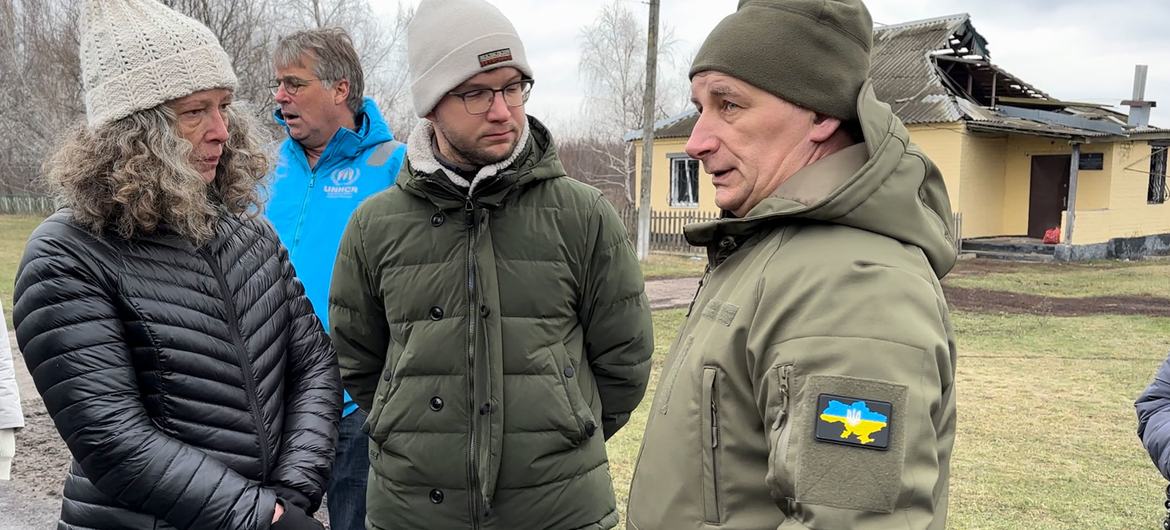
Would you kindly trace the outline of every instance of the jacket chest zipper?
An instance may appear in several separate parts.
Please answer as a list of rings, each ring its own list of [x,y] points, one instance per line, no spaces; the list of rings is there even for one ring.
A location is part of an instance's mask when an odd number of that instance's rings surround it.
[[[476,209],[468,197],[464,210],[468,235],[467,271],[468,321],[467,350],[468,384],[468,404],[469,442],[468,465],[469,489],[468,496],[472,519],[472,528],[476,529],[480,527],[480,492],[478,472],[478,463],[475,394],[475,348],[477,336],[476,283],[475,251],[477,230]]]
[[[302,230],[305,222],[305,217],[313,190],[315,186],[316,174],[316,170],[311,168],[309,181],[302,204],[301,210],[298,216],[295,235],[290,251],[294,252],[298,249],[302,234]]]
[[[700,294],[704,285],[707,281],[711,271],[711,265],[707,264],[705,268],[704,273],[699,282],[692,300],[689,305],[685,316],[689,317]]]
[[[271,450],[268,444],[268,438],[267,431],[260,416],[260,409],[254,377],[240,331],[239,322],[231,292],[223,272],[213,257],[204,249],[198,251],[212,269],[222,293],[231,338],[240,362],[240,368],[249,402],[249,411],[256,426],[261,452],[261,460],[262,466],[261,483],[267,482],[271,458]]]
[[[704,521],[709,524],[722,524],[722,509],[719,496],[720,448],[719,416],[718,401],[718,369],[714,367],[704,367],[701,392],[702,400],[699,404],[701,408],[703,427],[706,431],[702,433],[703,447],[702,460],[703,476],[703,501]]]

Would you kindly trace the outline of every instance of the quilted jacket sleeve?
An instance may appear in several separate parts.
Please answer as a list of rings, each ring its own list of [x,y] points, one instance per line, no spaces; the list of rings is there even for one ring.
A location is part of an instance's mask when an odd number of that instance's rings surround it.
[[[644,395],[648,382],[653,344],[653,333],[649,304],[645,294],[643,276],[619,216],[609,203],[599,195],[589,221],[590,243],[587,256],[588,264],[580,315],[584,327],[588,360],[598,386],[602,407],[602,424],[604,435],[607,440],[624,426]]]
[[[335,264],[329,300],[329,317],[332,337],[338,356],[344,386],[362,410],[370,411],[390,338],[388,326],[383,317],[385,312],[366,258],[362,231],[363,207],[352,216],[343,236]]]
[[[335,455],[341,404],[341,383],[335,352],[305,293],[302,284],[296,277],[286,249],[281,245],[280,256],[292,319],[291,339],[288,353],[286,402],[283,441],[273,479],[284,499],[299,505],[309,513],[315,512],[320,505],[330,474]],[[297,498],[287,490],[301,494],[304,498]]]
[[[112,280],[98,271],[97,261],[84,247],[97,244],[75,233],[56,237],[46,232],[44,223],[27,245],[17,276],[14,316],[18,341],[38,390],[57,429],[88,479],[100,490],[132,510],[152,514],[181,529],[264,529],[270,526],[276,500],[273,491],[247,479],[203,452],[161,433],[150,420],[141,401],[118,305]]]
[[[1135,403],[1138,420],[1138,435],[1154,463],[1165,478],[1170,479],[1170,357],[1162,365],[1152,382],[1140,396]]]

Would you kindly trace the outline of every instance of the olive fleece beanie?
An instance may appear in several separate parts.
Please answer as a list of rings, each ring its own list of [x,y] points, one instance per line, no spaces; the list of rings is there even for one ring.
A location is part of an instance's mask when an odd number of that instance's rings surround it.
[[[856,102],[862,86],[869,74],[873,32],[870,14],[861,0],[740,0],[737,11],[723,19],[706,39],[692,63],[690,78],[703,71],[718,71],[735,77],[789,102],[816,112],[848,121],[856,119]]]

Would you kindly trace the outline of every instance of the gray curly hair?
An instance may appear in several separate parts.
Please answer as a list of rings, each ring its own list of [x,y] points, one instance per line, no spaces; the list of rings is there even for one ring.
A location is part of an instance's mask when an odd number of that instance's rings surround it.
[[[72,208],[74,220],[98,236],[110,230],[127,239],[155,232],[163,224],[196,244],[202,244],[214,238],[217,218],[224,214],[246,217],[257,216],[261,211],[261,193],[269,167],[263,130],[252,113],[234,103],[226,109],[228,138],[219,161],[214,182],[207,184],[189,161],[194,147],[177,132],[175,113],[164,103],[91,130],[83,122],[66,133],[61,144],[44,164],[45,176],[54,190],[59,204]]]

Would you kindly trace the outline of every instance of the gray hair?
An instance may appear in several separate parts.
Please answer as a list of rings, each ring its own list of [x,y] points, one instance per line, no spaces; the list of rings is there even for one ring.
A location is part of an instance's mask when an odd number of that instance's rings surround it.
[[[214,237],[217,217],[223,213],[247,218],[261,213],[261,196],[269,166],[268,158],[262,147],[267,139],[257,119],[239,103],[233,103],[225,113],[229,137],[224,145],[214,181],[206,184],[190,162],[193,146],[177,132],[175,112],[163,104],[92,129],[82,122],[64,135],[58,148],[44,163],[45,174],[60,203],[73,209],[73,218],[97,236],[109,230],[127,239],[153,233],[162,224],[168,225],[180,235],[200,245]]]
[[[360,113],[363,105],[364,87],[363,71],[351,38],[345,30],[340,28],[323,28],[317,29],[303,30],[281,38],[277,44],[274,61],[277,68],[294,65],[303,65],[303,56],[307,55],[315,59],[314,75],[323,82],[334,83],[341,80],[348,80],[350,89],[346,102],[349,109],[356,115]]]

